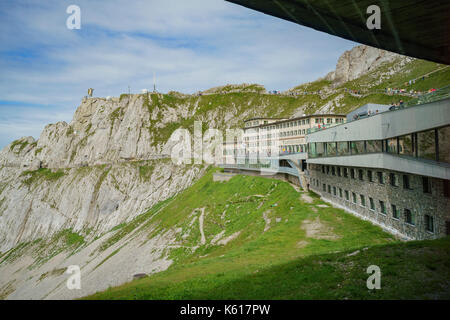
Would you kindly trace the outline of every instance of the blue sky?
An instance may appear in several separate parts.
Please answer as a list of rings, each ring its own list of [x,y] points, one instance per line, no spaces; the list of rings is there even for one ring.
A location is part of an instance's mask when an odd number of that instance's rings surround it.
[[[260,83],[270,90],[285,90],[302,83],[312,81],[334,69],[338,58],[344,52],[357,44],[220,0],[139,0],[121,1],[117,0],[99,1],[64,0],[40,1],[0,1],[0,149],[21,136],[39,137],[41,131],[46,124],[61,121],[70,122],[74,112],[89,87],[95,88],[94,96],[117,96],[128,91],[128,85],[134,93],[153,87],[153,73],[156,73],[157,87],[160,92],[173,90],[189,93],[231,83]],[[81,30],[70,30],[66,28],[67,8],[71,3],[81,7]]]

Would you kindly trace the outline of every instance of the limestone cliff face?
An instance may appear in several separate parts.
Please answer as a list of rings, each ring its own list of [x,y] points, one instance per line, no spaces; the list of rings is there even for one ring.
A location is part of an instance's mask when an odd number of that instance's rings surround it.
[[[371,47],[364,45],[359,45],[341,55],[337,63],[335,71],[329,73],[326,77],[326,79],[332,81],[336,85],[342,84],[342,83],[353,80],[374,69],[386,62],[391,62],[400,57],[398,54]]]

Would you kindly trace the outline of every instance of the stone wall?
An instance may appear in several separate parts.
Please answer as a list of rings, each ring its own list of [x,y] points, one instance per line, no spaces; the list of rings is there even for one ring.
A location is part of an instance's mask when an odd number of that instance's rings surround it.
[[[444,196],[444,180],[429,177],[430,193],[425,193],[421,176],[406,174],[409,178],[409,188],[405,189],[403,185],[403,173],[380,169],[373,169],[350,167],[327,166],[309,164],[308,176],[310,189],[319,194],[326,200],[362,218],[379,225],[384,229],[405,239],[432,239],[446,236],[446,223],[450,222],[450,198]],[[433,217],[434,232],[426,231],[425,220],[425,214]],[[407,223],[405,217],[405,209],[409,209],[414,217],[414,224]],[[396,186],[391,185],[390,173],[395,174],[398,182]],[[398,219],[393,216],[392,204],[396,206],[398,211]],[[381,201],[383,201],[386,209],[386,214],[381,213]],[[383,183],[379,183],[378,172],[382,173]],[[374,211],[370,207],[370,197],[374,203]],[[369,181],[368,171],[372,171],[372,181]],[[351,169],[355,169],[355,177],[351,178]],[[348,176],[344,177],[344,168],[348,169]],[[356,196],[356,203],[353,203],[353,192]],[[361,194],[364,196],[365,205],[362,204]],[[359,170],[362,170],[362,181],[359,176]],[[347,201],[345,191],[348,191],[349,198]],[[340,167],[340,176],[337,174]]]

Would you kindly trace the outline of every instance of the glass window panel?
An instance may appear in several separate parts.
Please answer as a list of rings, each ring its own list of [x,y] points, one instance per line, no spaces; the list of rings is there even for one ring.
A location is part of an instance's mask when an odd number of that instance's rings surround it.
[[[435,139],[435,129],[423,132],[421,132],[417,133],[418,145],[418,157],[426,159],[435,160],[436,160]]]
[[[364,141],[355,141],[351,142],[351,153],[354,154],[361,154],[365,152],[364,149]]]
[[[346,142],[338,142],[337,145],[337,149],[338,155],[348,155],[349,153],[348,143]]]
[[[397,153],[397,138],[390,138],[392,139],[387,139],[387,152],[390,153]]]
[[[450,163],[450,126],[445,127],[441,128],[438,129],[439,149],[439,161],[443,162]]]
[[[327,143],[327,155],[330,156],[335,156],[336,154],[336,143],[334,142],[330,143]]]
[[[324,144],[324,143],[319,142],[317,143],[316,144],[316,153],[318,157],[323,157],[325,155]]]
[[[309,143],[308,156],[312,158],[316,157],[317,156],[316,149],[316,143]]]
[[[370,140],[366,142],[367,152],[370,153],[377,153],[382,152],[382,141],[380,140]]]
[[[414,156],[414,151],[413,144],[412,135],[407,135],[399,137],[399,154],[411,156]]]

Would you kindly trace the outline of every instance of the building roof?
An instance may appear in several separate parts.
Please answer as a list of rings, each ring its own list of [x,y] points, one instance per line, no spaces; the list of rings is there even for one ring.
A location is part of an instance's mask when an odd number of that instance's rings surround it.
[[[322,117],[320,118],[329,117],[341,117],[346,118],[346,114],[312,114],[308,115],[286,119],[286,118],[279,119],[275,118],[258,118],[261,119],[271,119],[280,120],[270,123],[262,124],[244,128],[247,129],[252,128],[269,126],[276,125],[282,123],[299,120],[302,119],[311,118]],[[245,120],[248,121],[253,119],[248,119],[250,120]]]
[[[226,0],[234,3],[305,26],[350,40],[371,46],[409,56],[441,63],[450,64],[450,38],[449,34],[450,8],[450,1],[437,1],[415,0],[402,1],[386,0],[341,0],[337,1],[323,0]],[[372,14],[367,14],[367,8],[371,5],[377,5],[381,10],[381,29],[369,30],[366,24],[368,17]]]
[[[257,120],[282,120],[287,118],[279,118],[263,117],[254,117],[256,118],[252,118],[244,120],[244,122],[252,121]]]

